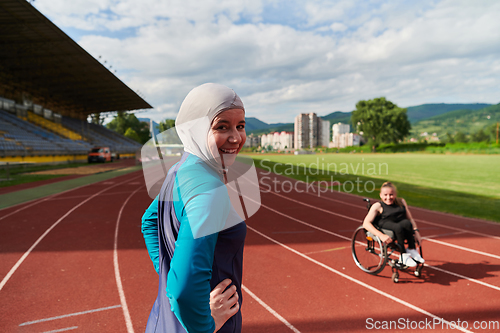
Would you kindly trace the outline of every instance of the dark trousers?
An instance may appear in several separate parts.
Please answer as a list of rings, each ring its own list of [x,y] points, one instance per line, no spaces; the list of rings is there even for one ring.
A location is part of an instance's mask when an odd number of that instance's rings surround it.
[[[386,229],[392,230],[394,233],[397,241],[403,250],[404,248],[404,240],[407,240],[409,249],[415,249],[415,241],[413,235],[413,227],[410,220],[405,219],[398,222],[394,222],[389,220],[383,220],[379,221],[379,227]]]

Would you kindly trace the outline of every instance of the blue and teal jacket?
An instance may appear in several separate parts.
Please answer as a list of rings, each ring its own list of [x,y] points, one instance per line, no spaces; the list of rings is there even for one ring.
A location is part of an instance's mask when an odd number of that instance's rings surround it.
[[[246,234],[246,225],[233,209],[225,186],[220,175],[197,157],[185,152],[180,161],[170,169],[159,195],[148,208],[142,218],[142,230],[150,258],[159,276],[159,284],[158,295],[149,317],[146,332],[212,332],[216,329],[209,303],[211,289],[228,277],[237,288],[240,305],[240,311],[228,320],[218,332],[241,332],[241,307],[242,300],[241,287],[242,277],[243,247]],[[223,229],[229,220],[232,227]],[[242,223],[234,223],[235,219]]]

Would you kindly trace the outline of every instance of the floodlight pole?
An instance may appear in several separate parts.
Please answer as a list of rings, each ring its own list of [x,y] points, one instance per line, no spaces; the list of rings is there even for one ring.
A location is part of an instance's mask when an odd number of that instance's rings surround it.
[[[499,122],[497,122],[496,131],[496,143],[498,146],[499,140]]]
[[[153,121],[154,120],[150,119],[150,131],[153,141],[154,146],[156,147],[157,153],[159,157],[165,176],[167,175],[168,171],[165,166],[161,150],[161,148],[158,141],[157,140],[154,129]]]

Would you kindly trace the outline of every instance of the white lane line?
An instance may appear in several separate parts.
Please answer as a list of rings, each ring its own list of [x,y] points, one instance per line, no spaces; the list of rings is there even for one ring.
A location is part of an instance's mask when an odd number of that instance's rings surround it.
[[[314,233],[314,231],[310,230],[312,231],[286,231],[274,232],[271,233],[275,234],[293,234],[310,233]]]
[[[500,237],[486,234],[469,230],[465,229],[458,228],[449,226],[444,226],[440,224],[428,221],[427,220],[415,219],[415,220],[420,222],[423,223],[432,225],[436,226],[441,227],[452,230],[459,231],[476,235],[489,238],[500,240]]]
[[[442,237],[449,236],[453,236],[461,234],[463,234],[466,232],[456,232],[452,233],[440,234],[431,235],[423,237],[422,236],[422,240],[426,240],[428,239]]]
[[[500,256],[488,253],[481,251],[475,250],[460,246],[445,242],[436,240],[434,239],[427,239],[428,241],[447,246],[470,252],[478,254],[485,256],[491,257],[496,259],[500,259]]]
[[[290,216],[279,211],[269,207],[261,203],[260,205],[265,208],[275,213],[283,216],[288,219],[290,219],[307,226],[321,231],[343,239],[349,241],[350,243],[351,239],[351,238],[341,235],[336,233],[316,226]],[[248,199],[255,202],[255,201],[248,197],[245,197]],[[333,214],[338,215],[338,214],[333,213]]]
[[[424,223],[448,229],[452,230],[461,231],[485,237],[500,240],[500,237],[488,234],[477,232],[471,230],[458,228],[440,224],[431,222],[426,220],[418,219],[414,220]],[[340,203],[344,205],[348,205],[357,208],[366,210],[366,205],[362,206],[344,201],[336,199],[331,198],[326,196],[315,195],[311,193],[303,191],[305,192],[300,192],[300,194],[305,194],[330,201]],[[493,222],[489,221],[485,221],[478,219],[456,216],[448,213],[444,213],[436,211],[432,211],[424,209],[417,207],[411,206],[411,209],[418,209],[424,211],[428,213],[437,213],[451,217],[470,219],[476,222],[478,222],[500,226],[500,224]],[[339,192],[340,193],[351,196],[358,197],[349,193]],[[265,193],[269,193],[276,194],[275,192],[267,191],[267,189]]]
[[[125,181],[117,184],[100,191],[72,208],[65,214],[60,218],[39,237],[35,242],[23,255],[16,263],[0,283],[0,292],[7,282],[23,262],[37,245],[46,237],[49,232],[53,229],[63,220],[75,210],[90,200],[104,192],[110,189],[130,181],[130,178]],[[142,177],[141,175],[133,179]]]
[[[333,212],[332,211],[317,207],[316,206],[305,203],[298,200],[292,199],[285,196],[277,193],[275,192],[267,192],[265,193],[270,193],[277,196],[284,198],[290,201],[295,202],[314,209],[319,210],[326,213],[344,218],[350,220],[354,221],[361,225],[362,221],[362,220],[355,218],[350,217],[345,215]]]
[[[477,218],[459,216],[457,217],[467,221],[483,223],[493,225],[495,226],[499,226],[499,223],[491,221],[488,221]],[[450,213],[441,212],[437,211],[433,211],[428,209],[417,207],[412,207],[412,209],[420,210],[425,212],[428,213],[434,213],[438,214],[443,215],[450,218],[456,218],[457,216]]]
[[[87,198],[90,194],[88,195],[81,195],[69,196],[53,198],[49,199],[49,201],[63,200],[70,199],[74,199]],[[121,194],[128,194],[132,192],[129,190],[127,191],[125,191],[115,192],[103,194],[103,196],[111,196]]]
[[[247,293],[262,306],[269,312],[288,327],[291,330],[296,333],[302,333],[292,325],[284,318],[269,306],[253,293],[246,287],[242,284],[241,286],[243,290]]]
[[[500,291],[500,287],[495,286],[466,276],[456,273],[451,272],[428,264],[429,263],[425,263],[425,267],[428,267],[436,270],[445,273],[467,280],[471,282],[477,283],[490,288]]]
[[[349,241],[351,244],[352,239],[321,228],[300,220],[293,217],[280,212],[265,205],[261,203],[261,207],[263,207],[269,210],[285,217],[288,219],[292,220],[310,227],[324,232],[335,236]],[[477,280],[472,278],[466,278],[470,281],[497,290],[499,289],[499,287],[483,282]],[[439,271],[446,273],[451,275],[458,276],[457,274],[440,268]],[[434,266],[426,265],[425,266],[433,269],[437,269]],[[252,198],[246,197],[248,199],[255,202]],[[429,239],[430,242],[434,240]]]
[[[355,221],[361,224],[361,221],[357,219],[341,214],[329,211],[325,209],[319,208],[312,205],[301,202],[298,200],[292,199],[277,193],[273,192],[268,192],[275,195],[286,199],[303,205],[329,214],[341,217],[346,219]],[[428,241],[439,243],[442,245],[452,247],[469,252],[487,256],[495,258],[500,259],[500,256],[464,247],[459,246],[444,242],[432,239],[428,239]],[[468,233],[475,233],[462,229],[450,227],[446,227],[449,229],[455,230]],[[337,236],[346,239],[346,237],[335,234]],[[280,214],[285,216],[287,215],[277,212]],[[316,228],[322,231],[324,230],[320,228]],[[300,223],[305,223],[304,221]],[[433,222],[429,224],[434,224]],[[265,207],[269,209],[271,208]],[[278,211],[272,210],[276,212]],[[329,232],[333,234],[335,233]],[[260,205],[264,206],[263,204]],[[497,237],[491,236],[497,238]]]
[[[56,195],[51,195],[51,196],[41,199],[34,199],[37,200],[37,201],[30,204],[10,213],[0,217],[0,221],[1,220],[19,212],[37,204],[47,200]],[[3,208],[6,209],[13,207],[14,206]]]
[[[425,266],[447,274],[448,274],[467,280],[471,282],[477,283],[490,288],[500,291],[500,287],[483,282],[460,274],[448,271],[438,267],[436,267],[427,263],[426,262]],[[398,258],[398,257],[395,253],[391,254],[392,257]]]
[[[328,249],[317,251],[309,252],[303,254],[307,255],[321,253],[329,252],[334,251],[343,250],[349,248],[347,247],[337,247],[339,248]],[[361,244],[358,246],[363,246],[366,244]]]
[[[114,305],[116,306],[112,306],[106,307],[90,310],[73,313],[59,316],[41,319],[33,321],[26,322],[19,325],[20,326],[26,326],[43,322],[49,321],[56,320],[69,317],[82,315],[92,313],[109,310],[121,307],[121,305]]]
[[[122,307],[128,333],[134,333],[131,317],[129,312],[124,292],[119,268],[118,255],[118,236],[119,226],[122,214],[124,209],[126,205],[133,195],[139,191],[143,187],[141,186],[129,195],[123,204],[119,212],[116,224],[114,238],[114,246],[113,257],[115,277],[116,282]]]
[[[442,323],[445,323],[451,327],[451,323],[437,316],[414,305],[396,297],[386,293],[365,283],[343,273],[306,255],[301,253],[298,251],[283,244],[247,225],[247,229],[248,228],[261,236],[278,245],[298,255],[303,258],[312,262],[326,269],[363,287],[381,295],[416,311],[433,318],[438,320]],[[459,330],[463,332],[472,332],[470,331],[458,326],[454,326]]]
[[[77,326],[72,326],[74,327],[70,327],[54,330],[42,332],[45,333],[50,333],[63,332],[76,329],[79,327]]]

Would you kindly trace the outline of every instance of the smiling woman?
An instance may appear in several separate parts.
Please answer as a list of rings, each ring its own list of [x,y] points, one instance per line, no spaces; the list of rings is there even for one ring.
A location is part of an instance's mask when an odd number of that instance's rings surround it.
[[[210,83],[194,88],[184,100],[176,120],[176,130],[186,150],[179,162],[170,169],[159,195],[148,208],[142,219],[142,229],[149,254],[159,275],[158,295],[149,318],[146,332],[240,332],[242,321],[240,309],[242,300],[241,293],[243,248],[246,232],[246,224],[233,206],[227,188],[229,167],[233,164],[246,139],[245,128],[245,113],[243,104],[234,91],[222,85]]]
[[[223,167],[232,165],[236,156],[240,151],[246,141],[245,122],[245,114],[243,110],[239,109],[231,109],[221,113],[214,118],[211,127],[211,133],[215,141],[215,145],[218,149],[218,153],[221,157]],[[211,153],[216,156],[215,152]]]

